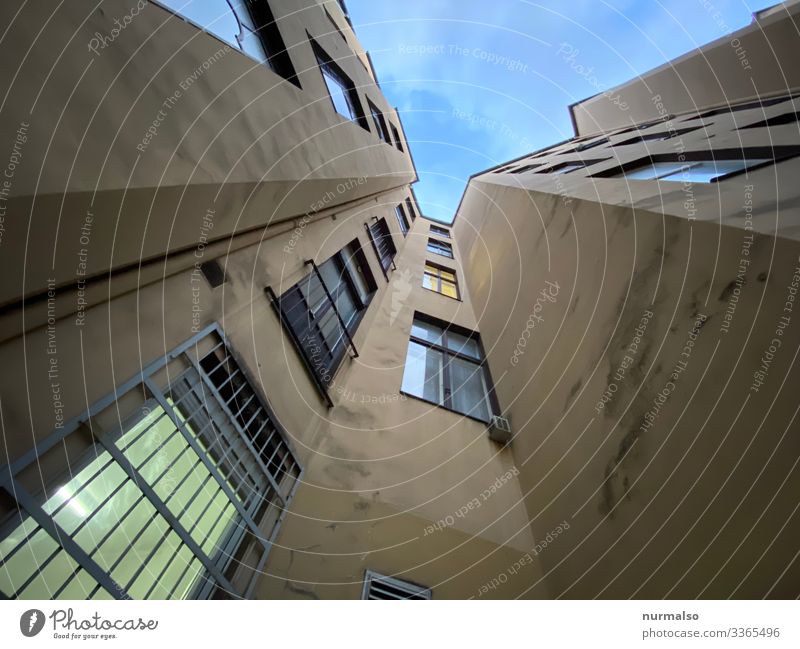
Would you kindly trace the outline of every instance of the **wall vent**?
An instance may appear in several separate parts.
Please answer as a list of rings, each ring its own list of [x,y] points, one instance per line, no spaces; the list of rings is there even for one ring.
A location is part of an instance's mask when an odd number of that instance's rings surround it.
[[[503,444],[508,444],[512,438],[512,432],[510,422],[508,418],[503,416],[493,415],[491,420],[488,426],[489,436],[493,441]]]
[[[365,577],[362,599],[369,600],[431,600],[431,589],[409,582],[390,577],[368,570]]]

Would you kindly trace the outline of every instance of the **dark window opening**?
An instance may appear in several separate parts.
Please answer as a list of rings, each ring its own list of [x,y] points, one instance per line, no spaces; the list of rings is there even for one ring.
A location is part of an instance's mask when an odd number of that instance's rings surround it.
[[[367,569],[362,594],[362,600],[431,600],[431,589],[407,581],[385,576]]]
[[[253,27],[258,37],[266,55],[266,63],[278,74],[300,88],[300,83],[276,21],[267,0],[244,0],[247,4],[254,23]],[[247,50],[245,42],[251,37],[244,29],[250,30],[243,25],[244,40],[241,47]],[[233,2],[234,6],[243,0]]]
[[[585,160],[575,161],[571,161],[563,162],[540,170],[535,173],[557,174],[558,175],[570,173],[609,159],[608,158],[604,159]]]
[[[641,135],[616,143],[616,146],[621,146],[652,141],[665,141],[682,135],[711,125],[710,123],[706,125],[686,128],[663,132]]]
[[[398,131],[394,124],[390,123],[390,127],[394,141],[395,146],[402,152],[404,152],[404,148]]]
[[[342,38],[346,43],[347,39],[339,26],[330,14],[327,9],[328,8],[323,7],[326,16],[329,21]]]
[[[405,200],[409,215],[411,216],[412,220],[416,218],[416,213],[417,211],[411,199],[412,198],[407,197]]]
[[[288,331],[316,385],[330,405],[327,390],[352,341],[351,337],[355,332],[377,288],[368,263],[356,239],[343,249],[311,271],[308,275],[286,291],[273,303],[279,311],[282,322]]]
[[[217,259],[200,264],[200,270],[211,287],[215,288],[223,284],[227,280],[224,270]]]
[[[396,215],[401,232],[404,237],[407,236],[408,232],[410,228],[409,223],[404,210],[402,204],[398,204],[395,209]]]
[[[387,128],[384,116],[380,110],[367,98],[367,102],[371,115],[372,119],[379,137],[383,141],[391,145],[391,140]]]
[[[724,149],[701,151],[688,151],[681,154],[674,153],[650,155],[613,168],[596,173],[590,177],[601,178],[625,178],[631,180],[652,180],[680,182],[718,182],[737,175],[783,161],[800,155],[800,146],[776,146],[774,147],[750,147],[742,149]]]
[[[790,124],[797,122],[800,118],[800,113],[796,112],[789,112],[760,121],[740,128],[739,130],[754,128],[767,127]]]
[[[704,118],[722,114],[757,108],[761,108],[773,105],[787,101],[793,98],[792,96],[783,96],[765,100],[750,101],[735,105],[730,105],[709,110],[702,113],[684,117],[682,121]]]
[[[393,264],[394,257],[396,254],[396,248],[392,238],[390,230],[386,221],[383,217],[366,226],[368,232],[375,252],[384,275],[388,282],[388,270]]]

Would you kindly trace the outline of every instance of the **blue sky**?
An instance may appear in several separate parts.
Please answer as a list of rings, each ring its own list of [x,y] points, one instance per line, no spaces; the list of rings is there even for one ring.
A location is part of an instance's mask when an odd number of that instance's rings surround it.
[[[346,0],[359,41],[369,50],[384,93],[400,112],[420,179],[414,188],[424,215],[447,222],[451,221],[468,177],[473,173],[573,136],[567,105],[634,77],[751,22],[752,12],[774,4],[776,0],[546,0],[536,3],[518,0]],[[575,73],[578,65],[593,72]]]

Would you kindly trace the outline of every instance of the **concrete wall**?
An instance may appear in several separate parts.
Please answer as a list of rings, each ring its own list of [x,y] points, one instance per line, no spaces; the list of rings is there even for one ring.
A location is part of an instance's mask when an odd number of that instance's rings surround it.
[[[800,11],[800,3],[790,2],[773,12],[765,12],[750,25],[701,47],[621,85],[570,106],[576,135],[590,135],[661,118],[655,99],[668,99],[670,111],[676,114],[715,106],[733,104],[742,100],[781,94],[800,88],[800,74],[794,64],[797,56],[797,16]],[[704,12],[704,4],[691,8],[691,14]]]
[[[42,22],[43,8],[36,3],[3,3],[0,14],[11,27],[2,47],[6,62],[0,76],[7,91],[0,136],[16,162],[5,194],[7,207],[0,269],[10,279],[0,289],[0,306],[15,304],[21,297],[41,296],[51,278],[59,288],[74,283],[82,229],[88,214],[94,221],[84,276],[93,277],[196,246],[206,208],[217,211],[211,241],[304,216],[325,196],[327,209],[407,184],[417,178],[409,155],[381,142],[371,122],[369,132],[338,115],[332,107],[306,33],[311,34],[356,84],[365,111],[368,96],[400,130],[399,119],[370,75],[315,1],[301,5],[283,0],[271,3],[302,88],[298,88],[256,61],[154,3],[148,2],[117,36],[95,52],[87,47],[98,34],[109,40],[116,23],[131,11],[125,0],[108,0],[95,10],[76,2],[62,4],[45,26]],[[31,259],[32,250],[52,258],[49,267]],[[342,192],[338,187],[357,177],[364,181]]]
[[[516,436],[512,446],[535,540],[543,538],[566,519],[572,526],[540,555],[543,577],[551,597],[795,597],[800,568],[792,563],[799,526],[795,493],[800,485],[797,409],[791,386],[799,377],[795,362],[800,345],[800,328],[790,300],[797,288],[800,248],[795,240],[605,203],[603,183],[595,185],[600,203],[502,185],[489,175],[471,181],[455,224],[473,304],[487,348],[501,403],[510,415]],[[759,375],[765,357],[769,360],[766,376]],[[736,195],[743,180],[727,188]]]

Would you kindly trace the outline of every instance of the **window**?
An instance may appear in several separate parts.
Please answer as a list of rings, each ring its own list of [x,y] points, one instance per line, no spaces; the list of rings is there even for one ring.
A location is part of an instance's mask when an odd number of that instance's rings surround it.
[[[402,204],[398,204],[395,209],[396,215],[401,232],[405,238],[408,232],[410,227]]]
[[[450,231],[446,228],[431,224],[430,227],[430,232],[438,235],[443,237],[450,238]]]
[[[595,141],[587,143],[581,144],[574,149],[574,151],[579,152],[591,149],[609,143],[609,137],[604,137]]]
[[[789,124],[797,122],[800,118],[800,113],[796,112],[790,112],[779,115],[742,127],[738,130],[753,128],[768,127]]]
[[[347,40],[344,34],[339,26],[330,14],[327,9],[328,8],[323,7],[326,16],[329,21],[342,38],[346,41]]]
[[[491,382],[477,334],[464,330],[417,313],[413,321],[401,389],[403,393],[413,396],[487,423],[495,410]]]
[[[249,8],[249,14],[252,18],[252,23],[245,24],[246,20],[242,20],[242,32],[244,36],[242,40],[242,49],[248,51],[248,44],[252,42],[255,48],[259,42],[266,54],[266,62],[275,72],[295,85],[301,87],[279,29],[278,24],[273,15],[267,0],[230,0],[233,6],[242,6],[242,10],[236,13],[241,16],[248,16],[246,8]]]
[[[427,251],[433,253],[453,259],[453,252],[451,244],[431,238],[428,238]]]
[[[396,249],[387,223],[384,218],[377,219],[366,227],[369,235],[375,252],[384,275],[388,279],[388,270],[393,264],[393,260],[396,253]]]
[[[391,140],[388,133],[384,117],[380,110],[368,99],[367,101],[374,125],[381,140],[391,145]]]
[[[630,180],[661,180],[681,182],[714,182],[725,177],[745,170],[751,167],[765,163],[767,159],[756,159],[752,160],[698,161],[689,163],[673,162],[655,162],[627,172],[623,175]]]
[[[385,576],[367,569],[362,594],[362,600],[431,600],[431,589],[413,583]]]
[[[401,152],[404,152],[404,148],[398,131],[394,124],[389,123],[395,145]]]
[[[431,290],[455,299],[460,299],[456,277],[454,271],[432,263],[427,261],[424,271],[422,284],[424,288]]]
[[[572,172],[603,161],[599,159],[589,160],[563,162],[541,170],[536,173],[558,174],[557,175],[570,173]]]
[[[649,134],[637,136],[618,143],[617,146],[623,146],[642,142],[657,141],[665,141],[699,129],[711,126],[712,122],[700,127],[693,127]]]
[[[299,87],[299,83],[292,63],[277,25],[266,0],[195,0],[159,0],[163,5],[234,47],[241,50],[262,63],[266,64],[275,72]]]
[[[415,209],[414,204],[411,199],[412,198],[407,197],[405,200],[406,205],[408,210],[408,214],[411,216],[412,220],[416,218],[416,214],[417,210]]]
[[[288,505],[302,472],[267,407],[234,357],[217,325],[213,325],[157,361],[41,442],[33,451],[3,470],[0,493],[6,516],[0,527],[0,590],[5,597],[29,599],[169,599],[249,596],[263,567],[280,522],[281,511]],[[165,388],[155,381],[160,376],[173,377]]]
[[[743,110],[761,108],[766,107],[787,101],[793,98],[792,96],[784,96],[765,100],[743,102],[737,105],[730,105],[709,110],[699,114],[695,114],[684,118],[683,121],[704,118],[727,113],[731,113]]]
[[[511,169],[508,173],[515,174],[521,174],[536,168],[541,167],[542,163],[535,163],[521,166],[515,169]]]
[[[287,329],[311,376],[323,396],[330,404],[327,389],[344,357],[347,347],[352,345],[351,335],[355,332],[376,290],[375,283],[358,241],[354,241],[319,266],[309,261],[313,271],[277,298],[269,291],[282,322]]]
[[[369,129],[355,85],[344,72],[339,65],[332,60],[312,38],[311,43],[313,48],[332,103],[335,109],[340,115],[357,123],[365,130]]]

